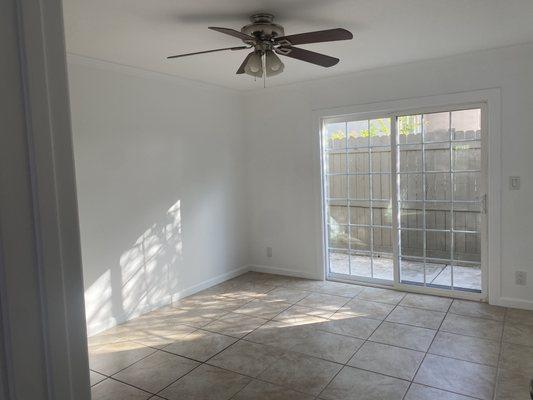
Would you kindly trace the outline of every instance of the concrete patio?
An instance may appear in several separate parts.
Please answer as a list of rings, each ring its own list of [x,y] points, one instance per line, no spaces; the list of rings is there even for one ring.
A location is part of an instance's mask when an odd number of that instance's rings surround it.
[[[366,256],[352,255],[351,262],[351,276],[355,276],[371,278],[371,277],[384,280],[393,280],[393,263],[392,258],[380,257],[375,257],[371,268],[370,258]],[[453,266],[453,286],[457,289],[474,290],[478,291],[481,290],[481,268],[474,266]],[[448,264],[426,263],[426,281],[428,286],[447,287],[451,286],[452,267]],[[414,261],[402,260],[401,273],[401,280],[406,283],[415,282],[422,285],[424,281],[424,266],[422,262]],[[337,274],[350,275],[349,256],[344,253],[336,253],[332,252],[330,255],[330,272]]]

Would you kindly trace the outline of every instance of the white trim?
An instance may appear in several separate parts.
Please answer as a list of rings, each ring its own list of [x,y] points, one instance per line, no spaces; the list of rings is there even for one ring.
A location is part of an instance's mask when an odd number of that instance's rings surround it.
[[[1,77],[8,83],[2,95],[14,118],[5,121],[6,136],[2,131],[0,154],[6,172],[0,181],[2,191],[11,194],[0,198],[2,241],[2,296],[2,329],[9,334],[7,367],[10,381],[10,398],[26,398],[63,400],[75,398],[82,400],[90,398],[82,270],[70,116],[69,98],[64,41],[63,13],[60,0],[7,0],[1,26],[7,26],[11,35],[3,42],[10,64],[4,63]]]
[[[401,285],[393,285],[367,281],[350,279],[343,279],[342,277],[333,275],[328,278],[330,281],[355,284],[362,286],[375,287],[399,291],[434,295],[442,297],[456,298],[461,299],[477,301],[484,301],[480,293],[475,293],[469,292],[442,290],[429,287],[422,287],[414,285],[405,285],[405,288]]]
[[[244,266],[203,281],[187,288],[182,289],[172,294],[169,294],[163,297],[156,302],[144,306],[140,308],[135,312],[130,314],[124,313],[115,317],[111,317],[105,320],[87,324],[88,336],[89,337],[93,336],[103,331],[157,309],[162,307],[167,306],[180,299],[189,296],[243,274],[249,271],[249,266]]]
[[[529,310],[533,310],[533,301],[529,300],[520,299],[507,297],[500,297],[498,305],[506,307],[509,307]]]
[[[315,280],[324,280],[321,274],[317,273],[313,273],[296,271],[292,269],[259,265],[249,265],[249,271],[271,274],[286,276]]]
[[[90,337],[123,323],[147,313],[170,304],[172,300],[172,295],[167,295],[153,303],[144,305],[142,308],[137,309],[135,313],[129,314],[124,313],[120,315],[114,317],[110,317],[106,319],[90,323],[87,323],[87,337]]]
[[[164,82],[196,88],[202,88],[221,91],[226,93],[229,92],[234,94],[241,93],[240,91],[230,88],[206,82],[180,77],[175,75],[158,72],[137,67],[113,62],[72,53],[67,53],[67,63],[69,64],[90,67],[102,70],[115,72],[146,79],[158,80]]]
[[[233,270],[219,275],[204,281],[185,289],[180,290],[172,295],[172,302],[176,301],[182,298],[189,296],[236,277],[241,275],[247,272],[251,269],[247,266],[244,266]]]
[[[488,149],[486,153],[488,158],[488,174],[486,183],[487,187],[487,244],[488,248],[486,254],[488,273],[487,279],[488,300],[490,304],[501,305],[501,276],[502,270],[501,241],[502,243],[501,230],[502,178],[502,129],[501,112],[502,108],[501,99],[501,91],[498,89],[492,89],[486,96],[487,109],[485,119],[486,127],[488,134]]]
[[[318,194],[314,196],[315,203],[315,209],[318,210],[318,217],[315,221],[316,226],[314,231],[319,233],[316,238],[315,255],[315,271],[312,275],[317,277],[312,279],[326,280],[327,274],[327,258],[325,252],[327,245],[327,240],[324,231],[324,227],[327,223],[326,219],[324,200],[324,177],[322,172],[324,167],[322,140],[321,132],[323,127],[322,124],[322,117],[315,115],[315,123],[318,128],[318,140],[314,136],[311,141],[313,148],[312,152],[314,159],[319,161],[313,163],[315,171],[313,175],[315,178],[313,181],[313,192]]]
[[[370,103],[313,110],[313,117],[316,129],[312,139],[316,143],[321,136],[322,122],[325,118],[356,114],[370,116],[375,115],[386,116],[412,112],[426,112],[472,105],[486,104],[487,111],[485,116],[486,130],[488,138],[488,151],[487,192],[488,198],[487,217],[488,221],[487,258],[487,286],[483,288],[488,294],[488,300],[490,304],[501,305],[501,230],[500,226],[501,216],[501,94],[500,88],[490,88],[482,90],[451,93]],[[323,212],[323,197],[322,188],[314,188],[316,196],[320,196],[320,211],[316,208],[318,217],[316,223],[320,223],[318,233],[321,244],[325,239],[326,235]],[[320,168],[320,185],[322,186],[322,153],[314,151],[316,169]],[[322,270],[326,272],[326,265],[325,256],[322,250],[322,256],[317,258],[317,262]]]

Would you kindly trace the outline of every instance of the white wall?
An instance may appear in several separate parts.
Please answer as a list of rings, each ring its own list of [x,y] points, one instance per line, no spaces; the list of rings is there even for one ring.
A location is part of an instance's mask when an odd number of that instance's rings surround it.
[[[246,263],[244,196],[242,96],[237,92],[165,76],[74,57],[69,57],[69,74],[85,287],[86,309],[89,334],[93,333],[169,302],[172,295],[188,293],[204,283],[226,278]]]
[[[90,334],[168,302],[172,295],[187,293],[242,271],[240,267],[247,265],[263,266],[273,272],[282,272],[309,277],[321,277],[323,268],[317,248],[320,242],[315,147],[318,139],[312,110],[499,87],[502,94],[502,247],[501,296],[510,304],[533,308],[533,240],[530,231],[533,221],[529,208],[532,196],[533,140],[529,119],[533,106],[533,48],[531,44],[385,68],[327,79],[247,92],[239,92],[77,57],[69,57],[69,70],[88,326]],[[515,269],[528,270],[528,287],[514,286]],[[510,175],[522,176],[522,190],[509,192],[507,180]],[[266,257],[266,246],[273,247],[273,258]]]
[[[250,264],[270,267],[272,271],[284,270],[304,276],[321,276],[323,267],[315,249],[320,239],[320,225],[317,217],[316,162],[315,148],[318,137],[313,118],[313,110],[320,109],[499,87],[502,94],[502,227],[502,247],[501,296],[507,300],[507,304],[533,308],[533,214],[531,210],[533,195],[533,134],[531,121],[533,109],[533,45],[529,44],[428,61],[395,66],[322,80],[295,84],[247,93],[245,102],[247,142],[247,200],[250,205],[249,224]],[[514,273],[516,269],[526,270],[528,274],[528,287],[514,285]],[[522,176],[522,190],[512,192],[508,190],[508,176],[517,175]],[[266,246],[273,246],[273,258],[266,258]]]

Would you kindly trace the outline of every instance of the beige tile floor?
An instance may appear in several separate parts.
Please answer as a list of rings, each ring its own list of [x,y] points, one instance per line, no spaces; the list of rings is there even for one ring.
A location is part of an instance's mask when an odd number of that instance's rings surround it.
[[[485,304],[332,282],[319,282],[268,274],[248,273],[89,338],[92,400],[142,400],[146,399],[189,400],[433,400],[437,399],[462,400],[473,399],[528,400],[528,381],[533,377],[533,312],[496,307]]]

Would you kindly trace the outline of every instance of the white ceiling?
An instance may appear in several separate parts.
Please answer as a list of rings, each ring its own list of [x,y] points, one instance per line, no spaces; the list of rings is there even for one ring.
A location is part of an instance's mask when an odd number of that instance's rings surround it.
[[[169,55],[243,44],[238,39],[208,30],[206,26],[220,26],[238,29],[248,23],[248,15],[260,11],[276,14],[276,21],[284,26],[286,34],[290,34],[339,27],[346,28],[354,33],[354,40],[301,46],[308,49],[339,57],[342,62],[328,69],[284,57],[285,72],[267,81],[270,86],[342,74],[354,71],[533,41],[533,0],[64,0],[67,52],[238,89],[250,89],[263,86],[247,75],[235,74],[247,51],[214,53],[175,60],[165,60]]]

